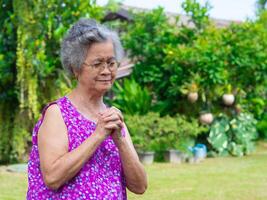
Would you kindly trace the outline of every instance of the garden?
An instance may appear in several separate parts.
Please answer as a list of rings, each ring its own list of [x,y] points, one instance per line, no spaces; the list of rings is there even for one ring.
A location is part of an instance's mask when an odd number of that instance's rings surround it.
[[[121,20],[103,21],[107,12],[117,13],[121,5],[112,0],[104,7],[97,5],[95,1],[48,0],[44,2],[40,1],[2,1],[1,5],[0,22],[3,26],[0,35],[0,139],[0,190],[5,192],[0,195],[0,199],[17,199],[26,194],[26,173],[9,173],[4,170],[6,165],[27,162],[29,150],[31,146],[31,134],[32,128],[40,116],[40,111],[47,103],[68,93],[75,85],[75,80],[71,79],[61,67],[59,55],[60,43],[67,29],[81,17],[93,18],[118,31],[127,56],[133,64],[132,73],[128,76],[117,80],[110,95],[105,98],[107,104],[118,107],[123,113],[134,144],[147,169],[151,188],[142,198],[129,194],[131,199],[175,199],[178,195],[183,199],[266,199],[267,173],[266,169],[267,147],[267,20],[266,1],[261,1],[264,7],[258,7],[256,19],[240,22],[232,22],[225,26],[219,28],[209,16],[210,4],[202,5],[195,0],[184,0],[182,4],[183,12],[188,18],[187,22],[182,21],[180,16],[168,16],[162,7],[149,11],[130,9],[128,13],[132,20]],[[12,198],[13,182],[19,189]],[[149,160],[142,159],[144,155],[150,156]],[[173,153],[179,158],[174,158],[169,153]],[[199,157],[200,149],[203,154]],[[205,157],[210,157],[202,162]]]

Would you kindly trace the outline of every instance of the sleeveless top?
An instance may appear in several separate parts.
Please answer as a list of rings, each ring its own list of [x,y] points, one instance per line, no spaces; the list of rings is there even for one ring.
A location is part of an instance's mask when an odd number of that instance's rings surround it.
[[[57,104],[60,109],[62,116],[68,131],[69,152],[80,146],[83,141],[90,137],[94,132],[96,127],[96,123],[86,118],[80,113],[77,110],[72,104],[67,97],[63,97],[49,104],[43,110],[42,116],[33,129],[32,140],[32,147],[28,164],[28,185],[27,200],[55,200],[59,199],[72,200],[80,200],[84,199],[91,200],[127,200],[126,188],[126,184],[118,149],[110,136],[105,139],[90,158],[83,166],[79,172],[70,180],[63,185],[57,190],[50,189],[45,185],[40,168],[40,162],[38,150],[37,138],[38,130],[42,123],[46,109],[53,104]],[[122,135],[125,136],[125,131],[122,129]]]

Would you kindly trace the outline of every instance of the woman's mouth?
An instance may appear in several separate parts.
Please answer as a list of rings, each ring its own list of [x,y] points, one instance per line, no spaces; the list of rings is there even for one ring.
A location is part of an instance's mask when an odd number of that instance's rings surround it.
[[[110,83],[111,82],[110,78],[109,80],[97,80],[98,82],[105,83]]]
[[[96,80],[99,81],[104,81],[102,82],[112,81],[110,80]]]

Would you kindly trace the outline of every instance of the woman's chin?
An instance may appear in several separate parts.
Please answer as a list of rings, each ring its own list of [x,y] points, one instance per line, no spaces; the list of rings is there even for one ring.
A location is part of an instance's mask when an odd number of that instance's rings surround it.
[[[99,92],[99,93],[103,93],[103,94],[109,90],[110,90],[113,84],[113,82],[111,81],[96,81],[94,86],[95,90]]]
[[[103,85],[99,85],[97,88],[97,90],[102,92],[106,92],[111,89],[112,85],[113,84],[101,84]]]

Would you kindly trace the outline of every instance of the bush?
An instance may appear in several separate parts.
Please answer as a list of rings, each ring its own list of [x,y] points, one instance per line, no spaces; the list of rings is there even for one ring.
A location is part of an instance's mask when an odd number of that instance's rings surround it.
[[[187,151],[188,146],[192,146],[197,135],[206,130],[206,129],[198,124],[197,120],[187,120],[185,116],[177,115],[173,117],[168,116],[160,117],[158,113],[153,113],[151,112],[146,115],[142,116],[138,115],[130,116],[131,115],[126,115],[125,119],[133,140],[133,142],[137,149],[142,151],[147,150],[151,150],[162,153],[164,151],[171,149],[178,149],[185,152]]]
[[[254,142],[257,137],[256,125],[256,121],[251,114],[246,113],[242,113],[232,118],[222,114],[214,120],[210,128],[209,137],[208,135],[208,140],[214,150],[220,155],[225,155],[229,154],[236,156],[241,156],[249,154],[253,151],[254,147]]]
[[[257,130],[259,131],[261,138],[265,139],[266,141],[267,139],[267,112],[265,112],[261,120],[261,122],[260,120],[257,124]]]
[[[159,118],[160,118],[158,113],[152,113],[150,112],[143,116],[139,115],[125,115],[125,120],[135,146],[138,151],[150,151],[154,150],[155,141],[157,137],[156,131],[157,129]]]

